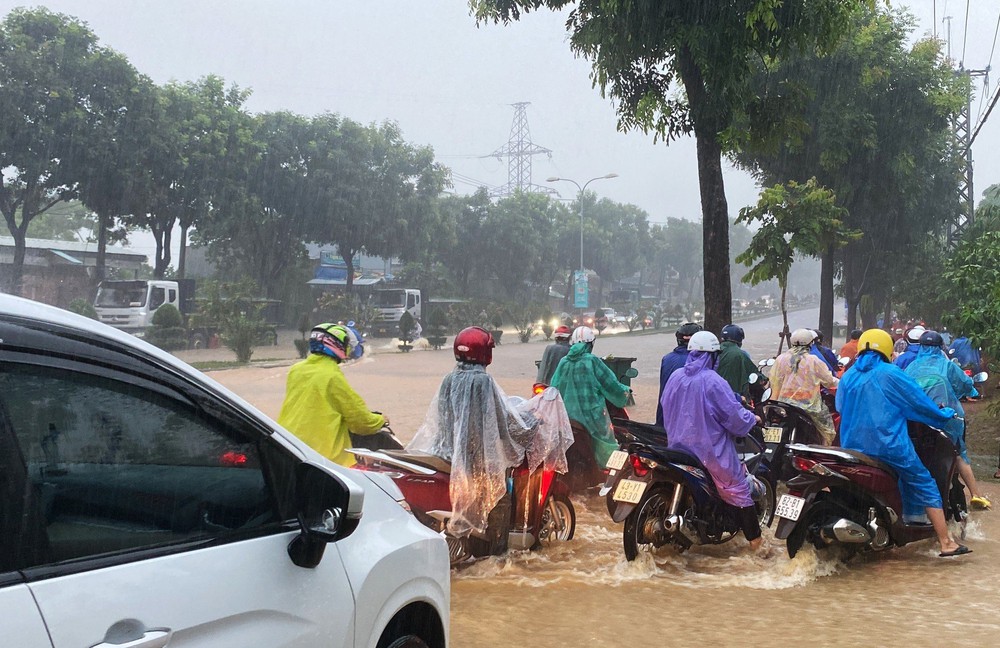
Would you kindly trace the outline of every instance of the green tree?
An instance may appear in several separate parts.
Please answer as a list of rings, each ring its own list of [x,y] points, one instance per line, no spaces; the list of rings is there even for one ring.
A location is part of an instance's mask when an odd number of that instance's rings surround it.
[[[470,0],[470,4],[478,20],[507,22],[519,19],[521,14],[544,7],[556,10],[575,4],[567,22],[572,50],[592,60],[594,83],[617,104],[621,130],[640,129],[668,141],[690,133],[696,138],[703,225],[703,266],[707,329],[718,330],[731,320],[731,290],[729,268],[729,214],[725,195],[721,160],[724,150],[738,146],[745,136],[740,117],[747,103],[751,73],[760,61],[770,61],[803,49],[824,50],[835,44],[853,9],[869,0],[731,0],[727,2],[693,2],[689,0]],[[679,83],[684,93],[676,92]]]
[[[759,97],[754,117],[761,123],[753,132],[758,136],[748,141],[735,159],[766,185],[795,180],[801,183],[812,176],[836,193],[838,204],[848,210],[847,224],[865,233],[842,250],[843,290],[849,306],[848,326],[854,328],[863,295],[871,306],[886,304],[899,277],[898,268],[912,262],[912,254],[941,232],[941,226],[957,209],[957,177],[950,133],[950,119],[964,100],[967,79],[954,74],[941,54],[939,41],[928,39],[907,45],[914,21],[904,13],[870,9],[856,14],[839,45],[825,57],[813,52],[791,54],[775,65],[759,68],[752,78],[753,96]],[[822,256],[821,291],[821,327],[829,336],[833,317],[835,254],[830,248]]]
[[[34,219],[59,203],[76,197],[86,168],[86,152],[94,145],[95,127],[122,107],[116,74],[124,74],[120,81],[127,85],[129,67],[121,56],[98,45],[98,39],[85,24],[75,19],[41,9],[14,9],[0,24],[0,113],[3,117],[0,139],[0,211],[14,242],[13,266],[3,282],[4,291],[20,294],[29,225]]]
[[[777,280],[781,290],[781,307],[783,320],[782,343],[789,335],[786,302],[788,274],[797,255],[818,256],[831,246],[839,247],[861,234],[844,227],[843,220],[846,211],[836,206],[834,194],[811,178],[802,186],[794,181],[764,189],[756,206],[742,209],[736,223],[760,224],[746,251],[735,259],[750,268],[743,279],[754,285],[773,279]]]
[[[947,261],[944,277],[948,290],[957,302],[955,314],[946,321],[958,333],[964,334],[982,346],[987,355],[992,358],[1000,358],[1000,219],[983,209],[976,213],[984,216],[969,232]]]

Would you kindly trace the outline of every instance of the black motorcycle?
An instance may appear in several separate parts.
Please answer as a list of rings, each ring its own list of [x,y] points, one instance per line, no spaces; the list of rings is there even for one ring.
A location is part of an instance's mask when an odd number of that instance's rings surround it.
[[[720,497],[710,474],[696,457],[666,447],[666,434],[655,426],[647,426],[637,433],[633,422],[631,433],[634,439],[628,440],[608,459],[609,476],[600,494],[608,497],[609,510],[615,522],[624,522],[623,543],[626,560],[634,560],[641,551],[656,552],[669,545],[682,552],[693,545],[720,544],[732,539],[740,530],[737,508],[727,503]],[[758,478],[764,491],[754,500],[761,526],[769,526],[775,510],[775,493],[764,444],[749,435],[738,440],[737,448],[749,472]]]

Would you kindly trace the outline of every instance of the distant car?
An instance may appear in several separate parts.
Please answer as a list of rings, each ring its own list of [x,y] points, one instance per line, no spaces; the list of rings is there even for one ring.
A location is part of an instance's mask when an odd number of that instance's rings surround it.
[[[399,491],[389,479],[333,465],[234,394],[163,351],[104,324],[30,301],[0,294],[0,542],[0,619],[5,645],[21,648],[87,646],[271,646],[446,647],[449,627],[449,560],[445,541],[411,516]]]

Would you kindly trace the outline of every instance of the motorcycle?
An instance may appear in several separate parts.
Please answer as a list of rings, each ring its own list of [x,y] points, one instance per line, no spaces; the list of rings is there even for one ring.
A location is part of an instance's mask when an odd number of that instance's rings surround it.
[[[697,458],[686,453],[669,449],[663,428],[646,424],[632,424],[623,433],[623,449],[614,452],[608,461],[609,477],[601,491],[602,496],[608,497],[609,512],[615,522],[624,522],[623,545],[626,560],[633,561],[641,551],[655,552],[669,545],[682,552],[693,545],[720,544],[731,540],[740,530],[736,508],[721,499],[710,474]],[[750,434],[738,440],[738,450],[749,473],[756,476],[764,491],[754,500],[761,527],[770,525],[775,507],[775,494],[764,445]]]
[[[485,531],[460,537],[447,533],[448,524],[453,515],[450,493],[451,463],[434,455],[409,451],[401,447],[373,450],[362,446],[348,449],[357,459],[356,469],[384,473],[391,477],[402,492],[412,514],[423,524],[443,534],[448,544],[451,564],[456,565],[468,559],[503,554],[509,549],[524,550],[535,549],[553,541],[570,541],[575,533],[576,513],[569,496],[570,490],[564,477],[555,471],[541,468],[529,470],[527,462],[507,470],[507,491],[489,513]],[[377,436],[398,441],[390,429],[384,428]],[[364,446],[371,437],[359,437],[360,445]]]
[[[788,492],[777,502],[776,515],[779,519],[775,535],[780,540],[785,540],[789,557],[794,557],[806,541],[819,548],[839,545],[852,551],[863,550],[878,551],[936,536],[931,524],[907,523],[902,514],[902,502],[894,469],[885,463],[856,451],[839,448],[791,444],[789,448],[791,464],[798,474],[787,482]],[[944,432],[926,425],[908,422],[909,433],[917,454],[937,483],[941,493],[946,518],[961,525],[964,538],[968,507],[964,489],[958,479],[958,455],[952,442]]]

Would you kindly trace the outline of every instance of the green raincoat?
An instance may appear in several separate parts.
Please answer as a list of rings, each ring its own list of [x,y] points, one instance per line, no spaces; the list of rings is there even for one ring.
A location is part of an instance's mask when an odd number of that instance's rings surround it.
[[[304,360],[295,364],[289,371],[286,384],[286,394],[278,419],[278,423],[297,436],[315,450],[332,461],[345,466],[351,466],[356,463],[353,455],[344,450],[350,446],[349,431],[361,435],[374,434],[381,429],[385,421],[382,415],[372,413],[363,400],[349,385],[338,363],[331,358],[320,354],[313,354]]]
[[[716,369],[717,373],[728,383],[735,393],[746,397],[749,393],[749,375],[758,371],[757,367],[745,352],[734,342],[727,340],[721,343],[721,351]]]
[[[561,393],[569,418],[582,424],[590,434],[596,460],[599,466],[605,466],[611,453],[618,449],[605,401],[609,402],[618,407],[623,407],[627,401],[630,388],[620,383],[612,370],[600,359],[589,352],[587,344],[580,342],[571,347],[566,357],[561,360],[553,376],[551,385]]]

